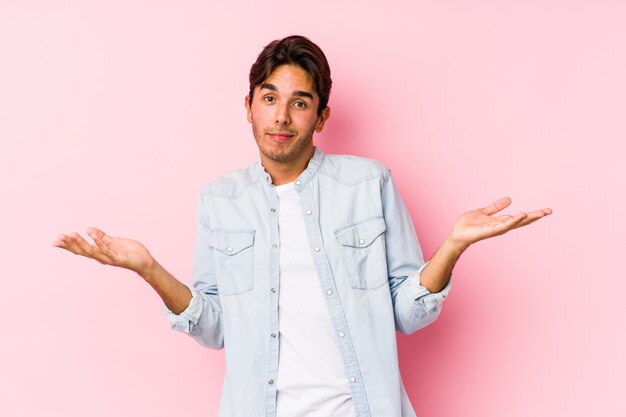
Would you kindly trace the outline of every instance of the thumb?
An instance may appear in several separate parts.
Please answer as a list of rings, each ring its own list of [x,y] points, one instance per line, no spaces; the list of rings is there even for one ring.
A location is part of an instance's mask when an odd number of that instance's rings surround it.
[[[511,204],[511,199],[508,197],[502,197],[494,202],[489,206],[481,209],[482,213],[488,215],[492,215],[498,212],[507,207]]]

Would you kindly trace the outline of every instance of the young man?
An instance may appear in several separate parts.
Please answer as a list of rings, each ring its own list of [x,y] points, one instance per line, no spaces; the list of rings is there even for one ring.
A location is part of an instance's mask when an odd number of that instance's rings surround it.
[[[138,241],[109,236],[94,227],[87,230],[95,244],[91,245],[78,234],[62,235],[53,245],[101,262],[134,270],[161,295],[173,328],[188,334],[201,344],[214,349],[226,348],[226,373],[220,411],[221,417],[277,416],[282,417],[314,416],[403,417],[415,415],[402,384],[398,366],[395,330],[409,334],[431,323],[438,317],[443,300],[449,292],[451,271],[460,254],[473,243],[531,223],[552,212],[549,208],[521,214],[493,216],[511,203],[504,197],[488,207],[463,213],[433,257],[425,264],[411,220],[388,169],[376,161],[352,156],[326,155],[312,143],[314,132],[321,132],[329,117],[330,69],[321,49],[304,37],[291,36],[267,45],[250,70],[250,92],[244,102],[260,154],[260,162],[217,179],[205,186],[198,202],[197,234],[192,287],[185,286],[164,269]]]

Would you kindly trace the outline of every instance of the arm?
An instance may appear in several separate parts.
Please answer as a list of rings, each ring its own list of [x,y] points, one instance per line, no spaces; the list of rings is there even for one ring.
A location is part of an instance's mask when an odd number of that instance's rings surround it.
[[[77,233],[62,235],[52,245],[79,255],[94,259],[103,264],[126,268],[137,272],[146,282],[152,286],[162,299],[165,305],[164,309],[170,320],[172,328],[190,335],[199,343],[210,348],[219,349],[223,347],[223,333],[222,312],[214,272],[212,254],[207,243],[210,233],[202,198],[198,205],[198,214],[196,240],[196,249],[193,270],[193,286],[189,287],[179,281],[156,261],[142,244],[133,240],[110,236],[95,228],[88,228],[87,233],[94,241],[93,246]]]
[[[192,294],[189,288],[178,280],[166,270],[155,260],[152,267],[141,275],[147,283],[151,285],[161,298],[169,310],[176,314],[182,313],[189,305],[192,298]]]
[[[488,207],[470,211],[461,215],[442,244],[428,262],[424,263],[423,257],[410,216],[390,174],[382,186],[383,211],[387,228],[386,234],[387,258],[389,281],[397,330],[409,335],[435,321],[440,313],[443,302],[451,289],[451,274],[454,266],[461,254],[472,244],[480,240],[499,235],[518,227],[524,226],[552,213],[552,209],[544,209],[512,216],[508,215],[491,216],[510,205],[510,199],[506,197],[495,202]]]

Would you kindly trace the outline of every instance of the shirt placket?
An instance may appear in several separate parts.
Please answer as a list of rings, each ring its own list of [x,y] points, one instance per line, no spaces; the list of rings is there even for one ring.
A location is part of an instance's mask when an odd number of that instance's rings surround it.
[[[270,246],[270,270],[268,295],[269,299],[269,328],[267,334],[269,342],[269,353],[266,380],[265,384],[267,385],[266,396],[266,417],[274,417],[276,414],[276,380],[278,372],[279,348],[279,327],[278,312],[279,290],[280,243],[279,236],[279,200],[274,185],[269,184]]]
[[[359,366],[348,327],[346,318],[332,272],[323,241],[317,213],[314,203],[312,187],[307,185],[314,181],[315,177],[305,183],[297,179],[294,186],[300,197],[310,247],[312,251],[314,262],[326,303],[331,319],[342,359],[350,382],[350,386],[357,417],[370,417],[368,404]]]

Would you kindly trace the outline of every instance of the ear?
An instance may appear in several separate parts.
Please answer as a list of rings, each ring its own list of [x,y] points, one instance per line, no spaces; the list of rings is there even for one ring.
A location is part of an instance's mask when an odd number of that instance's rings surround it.
[[[247,119],[249,123],[252,123],[253,119],[252,118],[251,104],[249,95],[248,94],[245,98],[245,104],[247,115]]]
[[[315,132],[320,133],[323,129],[325,123],[328,119],[330,116],[330,109],[327,105],[327,107],[323,109],[321,113],[318,117],[317,122],[315,128]]]

